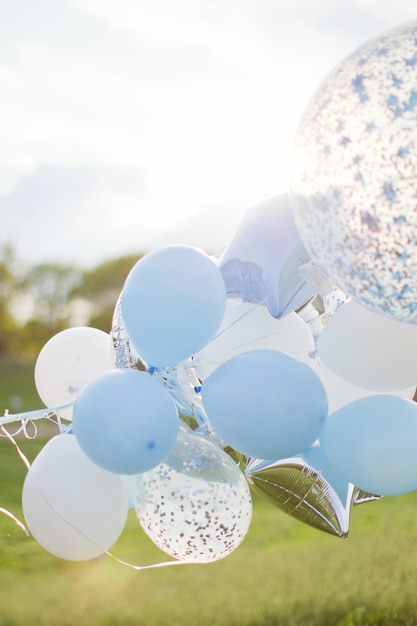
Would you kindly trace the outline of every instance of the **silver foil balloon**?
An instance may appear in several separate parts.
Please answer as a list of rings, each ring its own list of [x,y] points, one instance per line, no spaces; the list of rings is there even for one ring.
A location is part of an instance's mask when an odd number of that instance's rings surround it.
[[[229,297],[240,298],[245,302],[264,304],[273,317],[280,318],[302,306],[316,294],[315,284],[300,274],[298,270],[301,265],[308,262],[310,258],[301,240],[295,224],[289,194],[281,194],[247,210],[234,236],[222,254],[220,260],[220,267]]]
[[[146,370],[146,366],[132,345],[126,330],[121,310],[121,296],[120,294],[113,313],[112,326],[110,334],[112,339],[116,356],[115,366],[119,368],[132,368],[142,370]]]
[[[246,468],[246,475],[254,491],[290,516],[315,528],[342,538],[348,536],[351,510],[352,505],[377,500],[380,496],[363,492],[347,481],[336,471],[325,456],[319,445],[314,445],[301,454],[293,457],[275,461],[250,460]]]

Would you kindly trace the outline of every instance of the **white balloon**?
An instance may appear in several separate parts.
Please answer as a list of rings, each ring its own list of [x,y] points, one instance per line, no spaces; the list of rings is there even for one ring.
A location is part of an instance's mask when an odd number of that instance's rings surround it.
[[[296,358],[304,358],[307,354],[315,349],[313,337],[309,327],[301,317],[295,313],[291,313],[280,319],[274,318],[264,306],[248,303],[244,303],[236,299],[228,299],[224,318],[216,337],[195,355],[193,359],[197,375],[202,381],[213,371],[226,360],[243,352],[260,349],[274,349],[291,355]]]
[[[128,508],[128,497],[122,477],[105,471],[89,460],[82,451],[74,435],[62,434],[52,438],[39,453],[28,472],[23,486],[22,501],[23,511],[29,530],[37,542],[46,550],[56,556],[68,560],[78,561],[92,559],[104,553],[116,542],[125,526]]]
[[[374,395],[378,393],[371,390],[367,390],[350,383],[336,374],[313,357],[309,357],[305,362],[311,367],[321,380],[326,391],[329,407],[329,414],[330,414],[353,401],[363,397]],[[412,399],[415,392],[415,385],[402,390],[391,392],[385,392],[389,395],[394,395],[408,399]]]
[[[36,388],[41,399],[47,407],[54,408],[73,403],[79,391],[89,382],[98,375],[114,367],[115,353],[110,335],[98,329],[89,327],[73,327],[60,332],[55,335],[43,346],[36,361],[34,374]],[[60,415],[66,419],[71,419],[73,408],[60,411]]]
[[[318,355],[323,364],[339,376],[354,385],[370,390],[382,392],[401,390],[416,385],[417,381],[417,325],[402,322],[379,315],[365,308],[353,300],[340,307],[329,320],[319,336],[317,344]]]

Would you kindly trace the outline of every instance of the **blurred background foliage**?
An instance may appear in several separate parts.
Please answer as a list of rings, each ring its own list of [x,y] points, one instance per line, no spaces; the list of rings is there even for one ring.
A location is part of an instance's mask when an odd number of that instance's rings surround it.
[[[86,269],[59,263],[45,263],[27,267],[17,258],[11,245],[0,243],[0,359],[33,362],[46,341],[58,332],[72,326],[91,326],[110,333],[114,309],[125,280],[130,270],[143,254],[133,254],[107,260],[94,267]]]

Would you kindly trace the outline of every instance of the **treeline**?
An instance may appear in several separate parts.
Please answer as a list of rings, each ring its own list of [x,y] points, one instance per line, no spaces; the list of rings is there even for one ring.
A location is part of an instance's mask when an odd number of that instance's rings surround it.
[[[0,244],[0,358],[11,358],[21,360],[34,360],[47,340],[58,332],[73,325],[89,325],[110,332],[114,308],[128,272],[142,255],[127,255],[106,261],[87,271],[75,266],[56,263],[44,263],[27,268],[23,266],[10,245]]]

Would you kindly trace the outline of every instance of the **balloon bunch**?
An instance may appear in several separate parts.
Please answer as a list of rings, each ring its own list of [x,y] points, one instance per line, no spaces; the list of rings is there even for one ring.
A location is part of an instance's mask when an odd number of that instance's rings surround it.
[[[134,507],[140,526],[154,543],[178,563],[204,563],[221,559],[237,548],[248,533],[252,515],[251,489],[296,519],[341,538],[348,534],[352,505],[417,489],[417,404],[412,401],[417,380],[417,295],[417,224],[413,173],[417,170],[417,96],[417,23],[395,30],[361,47],[327,78],[307,108],[298,132],[291,194],[284,194],[248,210],[229,245],[217,260],[189,246],[168,246],[147,254],[131,269],[116,305],[110,334],[90,328],[71,328],[56,335],[42,349],[35,365],[35,383],[47,410],[68,424],[46,444],[30,467],[23,488],[23,510],[30,533],[46,550],[64,559],[85,560],[107,552],[123,531],[129,506]],[[45,416],[45,411],[4,417],[0,423]]]
[[[308,325],[293,311],[280,320],[272,317],[266,307],[229,298],[219,263],[199,250],[185,246],[167,246],[145,256],[131,270],[116,304],[111,334],[91,328],[71,328],[52,337],[41,350],[35,365],[35,385],[44,404],[70,426],[46,443],[28,471],[22,494],[24,517],[32,536],[50,553],[69,560],[87,560],[108,551],[125,528],[129,494],[143,530],[166,553],[182,562],[206,562],[221,559],[240,545],[249,528],[253,511],[248,476],[236,461],[247,457],[280,458],[299,452],[316,440],[327,414],[327,397],[320,379],[307,365],[289,354],[305,356],[315,347]],[[290,293],[285,282],[278,295],[282,301]],[[287,226],[294,223],[286,205]],[[304,386],[305,394],[299,394],[299,385]]]

